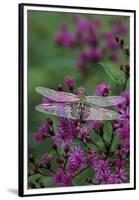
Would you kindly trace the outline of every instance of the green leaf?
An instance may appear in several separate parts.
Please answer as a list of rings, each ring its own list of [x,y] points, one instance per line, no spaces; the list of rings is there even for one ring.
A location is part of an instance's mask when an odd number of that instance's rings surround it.
[[[95,142],[100,148],[100,150],[103,149],[104,145],[102,140],[100,136],[98,136],[100,135],[94,132],[90,132],[90,136],[93,142]],[[96,147],[93,143],[92,145],[94,148],[94,149],[98,150],[98,148],[96,148]]]
[[[120,69],[120,67],[113,63],[106,62],[104,63],[99,63],[100,65],[111,79],[112,80],[116,83],[121,84],[123,83],[124,78],[124,74]]]
[[[77,145],[81,143],[79,139],[78,138],[74,138],[73,143],[71,144],[76,145]]]
[[[116,135],[114,136],[112,144],[111,149],[112,152],[116,150],[118,146],[118,144],[120,144],[119,138],[118,135],[114,134]]]
[[[30,181],[34,183],[37,179],[41,177],[41,175],[40,174],[36,174],[28,177],[28,182],[30,182]]]
[[[103,130],[104,134],[103,136],[105,141],[108,143],[110,142],[112,135],[112,126],[110,122],[111,121],[105,121],[107,122],[103,122],[104,126]]]
[[[80,174],[75,177],[73,183],[75,185],[83,185],[88,184],[86,182],[86,178],[89,177],[93,177],[94,176],[94,172],[93,168],[89,168],[85,170]]]
[[[104,133],[103,138],[104,136],[104,140],[108,143],[112,142],[111,146],[111,151],[115,151],[116,150],[119,143],[119,139],[118,134],[117,136],[114,132],[113,134],[112,126],[110,121],[107,121],[103,123],[104,125],[104,130],[103,128]],[[110,140],[112,139],[112,141]],[[112,138],[113,137],[113,140]]]
[[[42,180],[45,185],[45,187],[54,187],[54,183],[53,185],[51,177],[43,177],[43,179]]]
[[[52,182],[51,177],[45,176],[41,176],[40,174],[36,174],[36,175],[31,176],[28,178],[28,182],[30,182],[30,181],[38,185],[39,187],[39,183],[42,182],[44,183],[45,187],[53,187],[54,186]],[[39,179],[38,184],[37,181],[36,183],[37,179]]]

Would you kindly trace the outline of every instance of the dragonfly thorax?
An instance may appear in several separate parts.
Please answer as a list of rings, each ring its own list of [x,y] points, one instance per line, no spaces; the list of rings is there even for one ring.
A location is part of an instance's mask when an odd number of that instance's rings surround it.
[[[77,92],[78,97],[80,102],[83,102],[85,98],[85,89],[83,88],[79,88]]]

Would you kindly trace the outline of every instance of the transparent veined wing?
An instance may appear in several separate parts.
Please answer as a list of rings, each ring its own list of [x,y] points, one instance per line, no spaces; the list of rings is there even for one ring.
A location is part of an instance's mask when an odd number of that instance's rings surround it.
[[[111,110],[105,109],[104,108],[92,105],[90,106],[86,105],[84,112],[82,116],[82,120],[86,121],[93,120],[113,120],[120,119],[121,114],[120,116],[120,114],[116,112]]]
[[[79,119],[80,115],[80,113],[76,104],[60,103],[56,103],[56,102],[54,103],[48,103],[37,105],[35,109],[38,111],[48,114],[55,115],[61,117],[73,119],[76,120],[74,119]]]
[[[37,87],[35,90],[42,95],[47,97],[49,99],[53,100],[57,102],[74,102],[78,101],[77,95],[76,95],[69,93],[56,91],[48,88],[41,87]]]
[[[110,96],[106,97],[98,96],[86,96],[86,99],[85,100],[87,103],[99,106],[105,107],[117,105],[125,102],[125,98],[120,96]]]

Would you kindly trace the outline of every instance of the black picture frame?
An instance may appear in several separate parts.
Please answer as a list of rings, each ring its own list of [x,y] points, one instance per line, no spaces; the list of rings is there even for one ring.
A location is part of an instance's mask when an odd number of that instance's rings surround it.
[[[115,9],[105,8],[85,7],[68,6],[52,5],[40,4],[20,3],[18,9],[19,13],[18,14],[18,25],[19,29],[18,32],[19,38],[18,42],[19,44],[18,49],[19,53],[18,58],[18,62],[19,66],[18,71],[18,89],[19,87],[18,94],[18,98],[19,106],[18,104],[19,110],[19,126],[18,147],[18,152],[19,158],[18,156],[19,161],[18,170],[19,175],[18,176],[18,191],[19,196],[23,197],[28,196],[32,196],[53,195],[65,194],[78,193],[84,193],[97,192],[101,192],[127,190],[135,190],[136,188],[136,11],[134,10]],[[23,167],[24,163],[24,115],[24,71],[23,73],[24,67],[24,10],[26,6],[37,7],[61,8],[78,9],[88,10],[109,11],[116,12],[114,11],[133,13],[134,17],[134,185],[133,187],[125,188],[119,188],[113,189],[115,188],[107,189],[94,190],[84,191],[78,191],[62,192],[34,194],[25,194],[24,191],[24,171]]]

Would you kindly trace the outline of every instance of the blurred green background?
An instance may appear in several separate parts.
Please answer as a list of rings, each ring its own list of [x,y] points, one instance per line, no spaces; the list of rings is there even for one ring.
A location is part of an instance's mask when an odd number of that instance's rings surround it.
[[[123,73],[119,70],[120,64],[124,64],[125,58],[121,51],[121,63],[115,64],[109,61],[104,60],[103,67],[97,64],[91,67],[88,75],[84,76],[76,70],[76,60],[79,53],[79,49],[74,48],[70,49],[63,47],[57,47],[54,42],[55,33],[59,31],[60,23],[64,21],[68,26],[70,31],[74,30],[74,26],[75,26],[68,13],[63,13],[36,11],[28,11],[28,149],[34,156],[40,160],[42,154],[47,152],[51,152],[51,148],[49,139],[46,141],[39,143],[35,142],[32,138],[33,134],[37,131],[37,128],[45,121],[48,116],[35,110],[35,106],[39,104],[42,96],[36,93],[35,90],[36,87],[41,86],[57,90],[58,85],[62,84],[66,91],[68,91],[64,84],[64,80],[65,76],[73,76],[75,84],[75,89],[81,86],[86,89],[88,95],[93,95],[94,90],[97,84],[104,82],[110,84],[112,93],[114,95],[119,95],[121,90],[120,85],[118,82],[113,81],[111,77],[106,73],[104,68],[107,64],[114,76],[120,80],[124,79]],[[115,16],[95,15],[86,15],[80,14],[87,18],[94,19],[98,18],[102,21],[102,25],[101,30],[103,32],[111,30],[111,22],[116,18]],[[120,17],[127,26],[129,21],[128,17]],[[127,44],[129,43],[128,34],[124,39]],[[58,118],[51,116],[56,123]],[[31,165],[29,165],[29,169],[31,169]]]

